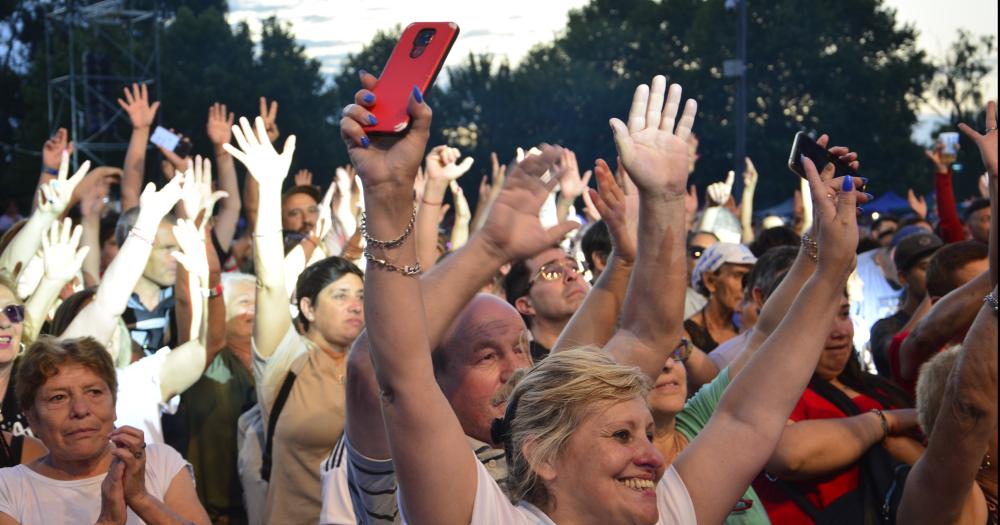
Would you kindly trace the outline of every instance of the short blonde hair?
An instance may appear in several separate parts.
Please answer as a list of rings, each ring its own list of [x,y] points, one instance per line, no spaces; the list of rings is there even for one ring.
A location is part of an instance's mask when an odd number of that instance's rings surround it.
[[[510,423],[510,436],[508,444],[508,492],[512,501],[526,500],[537,505],[544,505],[550,496],[531,465],[554,461],[563,451],[569,439],[586,417],[596,409],[612,403],[645,398],[650,388],[650,381],[638,368],[619,364],[597,347],[586,347],[550,355],[532,368],[514,389],[509,400],[510,405],[516,403],[516,410]],[[530,459],[525,452],[525,447],[531,444]]]
[[[955,345],[938,353],[921,366],[916,389],[916,406],[918,421],[922,428],[925,435],[929,437],[940,410],[948,379],[962,350],[962,345]]]

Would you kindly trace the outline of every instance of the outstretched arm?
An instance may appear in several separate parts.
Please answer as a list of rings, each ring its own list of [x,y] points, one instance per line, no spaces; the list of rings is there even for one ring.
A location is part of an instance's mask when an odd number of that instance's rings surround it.
[[[289,136],[281,153],[277,152],[268,139],[264,120],[258,116],[255,122],[256,132],[245,117],[241,117],[239,126],[233,126],[232,130],[239,149],[227,143],[222,146],[234,157],[246,166],[251,176],[259,185],[259,201],[254,238],[254,253],[258,284],[256,295],[257,319],[254,325],[254,347],[256,352],[265,359],[271,356],[291,325],[292,321],[284,278],[283,237],[281,221],[281,187],[288,173],[295,146],[295,135]]]
[[[717,523],[724,520],[731,507],[764,465],[785,429],[788,417],[813,373],[854,263],[858,234],[856,219],[857,195],[852,177],[843,178],[842,191],[835,194],[824,184],[812,163],[804,159],[817,214],[819,253],[816,273],[807,281],[787,314],[754,357],[728,387],[708,425],[684,451],[675,464],[691,495],[700,523]],[[834,177],[832,164],[821,177],[826,181]]]
[[[215,155],[219,189],[227,193],[227,197],[221,199],[220,211],[215,218],[215,223],[212,230],[223,250],[228,251],[232,243],[239,219],[242,203],[240,196],[235,165],[233,158],[222,146],[231,142],[232,134],[231,130],[234,120],[234,113],[228,112],[225,104],[216,103],[210,107],[206,131],[213,145]]]
[[[121,202],[123,211],[130,209],[140,204],[140,189],[143,185],[146,152],[151,130],[160,102],[149,103],[148,89],[145,84],[140,85],[134,83],[130,90],[127,85],[123,90],[125,99],[118,99],[118,103],[127,113],[132,124],[132,132],[126,153],[124,169],[121,185]]]

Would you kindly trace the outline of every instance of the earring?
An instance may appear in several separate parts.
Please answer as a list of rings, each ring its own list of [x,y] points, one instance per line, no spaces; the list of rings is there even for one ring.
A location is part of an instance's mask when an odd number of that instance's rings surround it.
[[[23,342],[19,342],[20,346],[19,350],[15,356],[15,358],[19,357],[24,354],[25,350],[25,345]]]

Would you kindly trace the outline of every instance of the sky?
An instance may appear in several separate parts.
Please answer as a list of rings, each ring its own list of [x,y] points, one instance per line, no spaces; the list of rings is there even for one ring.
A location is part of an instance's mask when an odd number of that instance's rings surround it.
[[[588,0],[511,0],[493,1],[477,0],[462,2],[439,0],[424,0],[417,2],[374,0],[347,2],[343,0],[229,0],[231,22],[248,21],[252,30],[257,31],[263,18],[274,14],[291,24],[299,42],[305,46],[307,55],[320,60],[325,73],[334,74],[348,54],[359,51],[379,30],[419,20],[444,20],[456,22],[462,30],[445,66],[456,65],[470,52],[488,52],[507,57],[516,64],[534,45],[550,41],[565,27],[568,11],[586,4]],[[976,34],[998,34],[998,8],[996,0],[884,0],[884,5],[897,11],[897,22],[914,25],[919,32],[918,43],[933,59],[943,56],[961,28]],[[914,137],[921,141],[926,140],[927,129],[942,110],[926,104],[920,111],[922,124],[915,129]],[[998,84],[995,57],[994,72],[982,89],[996,97]]]

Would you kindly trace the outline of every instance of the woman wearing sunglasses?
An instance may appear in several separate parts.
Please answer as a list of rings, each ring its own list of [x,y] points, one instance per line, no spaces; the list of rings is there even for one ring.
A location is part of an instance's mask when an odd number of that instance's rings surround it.
[[[2,410],[0,410],[0,428],[2,435],[0,442],[0,468],[15,466],[41,456],[46,452],[44,446],[37,440],[26,434],[28,426],[27,421],[16,402],[13,392],[13,374],[16,359],[22,347],[22,335],[25,310],[14,292],[15,286],[6,275],[0,274],[0,399],[2,399]]]

